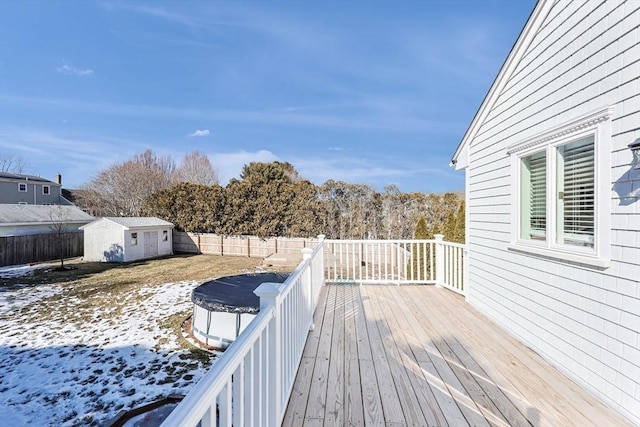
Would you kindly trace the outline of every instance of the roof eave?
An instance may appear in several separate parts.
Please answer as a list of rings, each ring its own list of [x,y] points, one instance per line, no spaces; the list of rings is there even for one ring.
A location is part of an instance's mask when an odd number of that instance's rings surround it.
[[[474,139],[480,127],[488,115],[509,78],[520,61],[522,57],[553,5],[554,0],[538,0],[538,1],[500,70],[474,117],[457,148],[452,158],[450,166],[460,169],[467,167],[466,161],[469,154],[462,156],[468,148],[470,141]],[[459,162],[460,158],[465,157],[465,162]]]

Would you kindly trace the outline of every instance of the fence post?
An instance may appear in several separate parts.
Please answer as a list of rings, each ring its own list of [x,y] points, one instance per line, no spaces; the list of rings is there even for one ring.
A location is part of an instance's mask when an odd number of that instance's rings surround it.
[[[280,296],[281,292],[284,287],[283,283],[276,283],[264,282],[253,291],[260,299],[260,311],[272,308],[274,309],[274,317],[268,327],[267,352],[266,357],[267,361],[265,365],[267,368],[263,375],[262,383],[267,384],[266,397],[267,418],[265,421],[265,425],[272,426],[280,425],[283,396],[281,361],[283,357],[281,353],[282,346],[281,327],[281,300]]]
[[[440,286],[444,285],[445,262],[444,249],[443,241],[444,235],[440,234],[434,234],[435,244],[435,250],[436,258],[435,256],[436,272],[436,285]]]

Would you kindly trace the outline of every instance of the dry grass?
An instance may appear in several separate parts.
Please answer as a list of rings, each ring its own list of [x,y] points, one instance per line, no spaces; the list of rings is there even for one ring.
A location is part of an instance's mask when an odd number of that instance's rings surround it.
[[[169,283],[188,281],[205,281],[213,278],[255,270],[262,262],[262,258],[230,257],[211,255],[179,255],[168,257],[122,264],[112,263],[84,262],[80,259],[67,260],[64,265],[73,268],[62,272],[55,269],[59,264],[54,262],[43,264],[31,275],[17,278],[0,278],[0,288],[11,289],[15,287],[34,287],[53,284],[63,287],[63,292],[49,298],[50,303],[58,302],[56,310],[38,313],[41,319],[65,317],[68,322],[79,325],[92,319],[96,310],[110,314],[102,319],[109,322],[109,318],[124,313],[144,298],[137,290]],[[180,336],[180,323],[190,314],[184,311],[164,321],[163,327],[173,329]],[[74,304],[67,304],[71,299]],[[24,313],[28,307],[20,311]],[[273,268],[269,271],[278,271]]]
[[[227,257],[211,255],[178,255],[174,256],[121,264],[116,263],[84,262],[80,259],[66,260],[65,265],[73,268],[71,270],[59,271],[54,270],[59,265],[55,262],[42,264],[32,275],[15,278],[0,278],[0,286],[10,288],[17,285],[57,284],[76,291],[79,297],[84,292],[90,292],[102,290],[106,287],[112,292],[126,292],[131,286],[151,285],[183,281],[199,281],[226,275],[237,274],[243,271],[252,270],[259,266],[261,262],[261,258]]]

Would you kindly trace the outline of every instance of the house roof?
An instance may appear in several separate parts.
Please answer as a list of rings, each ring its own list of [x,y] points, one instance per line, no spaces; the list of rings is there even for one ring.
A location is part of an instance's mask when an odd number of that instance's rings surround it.
[[[556,0],[538,0],[536,5],[493,83],[480,106],[457,148],[452,158],[451,165],[456,167],[456,169],[462,169],[468,167],[468,151],[470,142],[474,139],[489,113],[493,108],[499,96],[514,72],[524,54],[528,49],[532,41],[548,15]]]
[[[71,205],[29,205],[7,204],[0,204],[0,225],[32,225],[38,223],[52,223],[60,221],[71,223],[87,223],[95,219],[75,206]]]
[[[61,185],[53,181],[34,175],[16,174],[5,172],[0,172],[0,179],[8,180],[25,181],[30,181],[41,182],[53,185]]]
[[[157,227],[173,227],[174,225],[167,221],[154,217],[105,217],[94,221],[94,223],[99,221],[104,220],[110,221],[119,225],[126,229],[144,228]],[[83,229],[91,225],[90,223],[86,226],[82,227]]]

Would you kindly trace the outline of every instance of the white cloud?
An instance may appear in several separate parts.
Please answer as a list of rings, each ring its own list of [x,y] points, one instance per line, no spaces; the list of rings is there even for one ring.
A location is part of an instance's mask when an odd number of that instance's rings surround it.
[[[91,69],[80,69],[66,63],[56,69],[59,73],[67,75],[88,76],[94,74],[94,71]]]
[[[231,178],[239,178],[243,166],[251,162],[272,162],[280,159],[271,152],[267,150],[261,150],[253,152],[242,151],[227,153],[215,153],[208,155],[213,167],[217,170],[219,177],[219,181],[222,186],[226,185]]]
[[[210,131],[208,129],[205,129],[201,130],[197,130],[187,136],[191,137],[199,137],[206,136],[210,135]]]

